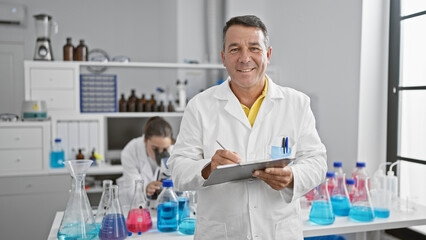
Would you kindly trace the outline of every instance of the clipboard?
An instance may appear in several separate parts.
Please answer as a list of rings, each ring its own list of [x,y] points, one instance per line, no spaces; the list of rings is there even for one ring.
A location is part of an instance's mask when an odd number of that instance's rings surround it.
[[[269,160],[253,162],[248,162],[239,164],[235,164],[223,165],[219,166],[214,170],[211,173],[208,179],[204,182],[203,186],[207,186],[236,181],[241,181],[256,178],[252,176],[253,171],[258,170],[262,170],[266,168],[273,167],[284,167],[292,163],[293,158],[285,157],[284,158],[280,158]]]

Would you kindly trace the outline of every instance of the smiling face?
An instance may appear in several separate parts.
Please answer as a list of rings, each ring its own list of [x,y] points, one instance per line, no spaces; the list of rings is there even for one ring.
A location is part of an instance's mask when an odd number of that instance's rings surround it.
[[[231,88],[250,89],[262,89],[264,85],[265,72],[270,60],[271,52],[271,46],[267,49],[265,45],[265,37],[262,31],[255,27],[249,27],[241,25],[232,25],[226,32],[224,49],[221,53],[223,63],[227,70],[227,71],[231,78]]]

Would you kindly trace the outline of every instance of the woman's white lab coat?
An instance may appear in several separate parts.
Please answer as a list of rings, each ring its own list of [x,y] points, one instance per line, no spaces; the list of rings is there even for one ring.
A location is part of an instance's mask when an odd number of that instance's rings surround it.
[[[179,190],[198,190],[198,207],[195,239],[205,240],[212,239],[303,239],[301,226],[299,198],[311,189],[320,184],[325,178],[327,168],[326,159],[326,150],[319,137],[315,127],[315,120],[310,107],[310,100],[306,95],[290,88],[281,87],[272,82],[268,77],[268,92],[259,110],[253,128],[250,124],[238,100],[229,87],[229,79],[221,85],[207,89],[193,98],[188,104],[183,117],[179,134],[168,165],[172,172],[172,176],[175,186]],[[220,147],[216,142],[217,138],[227,149],[237,152],[243,161],[254,161],[270,158],[271,146],[281,146],[283,137],[289,137],[289,144],[296,159],[291,167],[294,177],[294,188],[277,191],[262,181],[258,180],[235,182],[203,187],[204,179],[201,175],[201,171],[210,161],[215,152]]]
[[[121,163],[123,167],[123,176],[118,179],[117,183],[119,187],[119,196],[120,202],[122,206],[130,205],[134,192],[134,182],[136,179],[140,179],[144,180],[144,190],[149,183],[157,180],[157,176],[160,169],[157,165],[152,159],[148,157],[144,140],[144,136],[141,136],[130,141],[121,152]]]

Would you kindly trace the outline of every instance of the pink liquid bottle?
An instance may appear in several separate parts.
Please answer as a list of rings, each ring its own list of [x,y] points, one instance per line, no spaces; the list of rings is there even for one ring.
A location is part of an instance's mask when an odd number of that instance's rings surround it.
[[[136,233],[140,235],[144,232],[148,231],[152,226],[152,222],[151,218],[150,213],[147,207],[147,202],[144,191],[144,180],[135,180],[135,190],[130,209],[126,222],[127,227],[129,232]]]
[[[355,184],[355,180],[353,179],[346,179],[346,185],[349,197],[350,198],[350,202],[354,201],[353,200],[353,198],[356,192]]]
[[[337,185],[335,177],[335,173],[333,172],[328,172],[327,171],[326,176],[328,180],[328,190],[329,194],[332,192],[333,188]]]

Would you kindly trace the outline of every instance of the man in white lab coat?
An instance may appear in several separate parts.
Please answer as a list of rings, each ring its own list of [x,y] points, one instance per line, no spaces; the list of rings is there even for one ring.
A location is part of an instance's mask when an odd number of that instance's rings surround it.
[[[319,137],[315,127],[315,120],[310,107],[310,99],[302,93],[292,89],[276,85],[265,73],[271,57],[271,49],[266,28],[259,18],[252,16],[241,16],[230,19],[224,28],[224,45],[221,53],[223,62],[230,77],[221,85],[210,88],[194,97],[188,104],[183,117],[179,134],[168,165],[172,172],[172,177],[177,190],[198,190],[198,203],[195,239],[303,239],[298,198],[322,182],[326,174],[326,150]],[[202,186],[212,171],[220,165],[254,161],[271,158],[271,147],[281,147],[283,139],[287,138],[295,158],[294,164],[283,168],[269,168],[252,173],[258,180],[233,182],[204,187]],[[227,150],[221,149],[216,140],[222,143]]]

